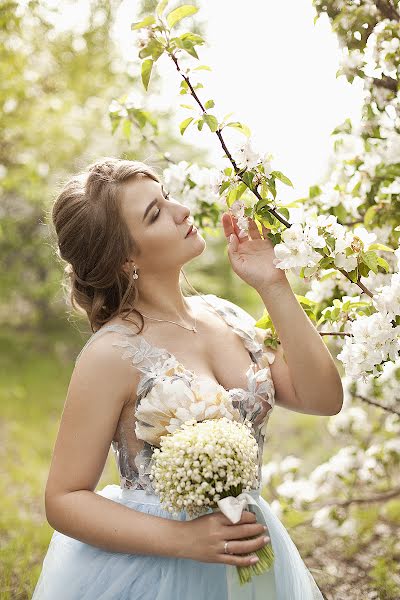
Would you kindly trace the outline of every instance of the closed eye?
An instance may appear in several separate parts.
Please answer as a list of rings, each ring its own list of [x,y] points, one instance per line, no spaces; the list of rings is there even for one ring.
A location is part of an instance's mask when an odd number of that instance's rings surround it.
[[[151,223],[153,223],[158,217],[161,211],[161,209],[158,209],[158,211],[155,215],[151,220]],[[164,198],[167,199],[170,197],[170,193],[169,192],[165,192],[164,194]]]

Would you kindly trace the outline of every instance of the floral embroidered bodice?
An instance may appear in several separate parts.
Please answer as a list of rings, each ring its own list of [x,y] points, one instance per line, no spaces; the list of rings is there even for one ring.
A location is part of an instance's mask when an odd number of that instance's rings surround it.
[[[269,365],[274,361],[275,354],[266,348],[256,337],[255,319],[243,309],[231,302],[212,294],[204,294],[200,296],[191,296],[191,301],[198,302],[205,298],[242,339],[252,361],[246,372],[247,388],[232,388],[228,390],[208,376],[199,375],[183,366],[173,354],[148,342],[143,336],[132,331],[128,326],[117,324],[105,325],[91,336],[77,356],[76,361],[87,346],[96,337],[108,331],[120,332],[120,337],[111,344],[121,350],[121,359],[128,359],[140,373],[135,406],[131,406],[121,417],[111,446],[116,460],[122,488],[142,489],[154,494],[150,475],[151,460],[154,449],[160,446],[160,437],[172,432],[188,419],[202,420],[212,418],[224,417],[242,422],[249,420],[259,449],[258,486],[261,481],[261,471],[267,424],[275,403],[275,390]]]

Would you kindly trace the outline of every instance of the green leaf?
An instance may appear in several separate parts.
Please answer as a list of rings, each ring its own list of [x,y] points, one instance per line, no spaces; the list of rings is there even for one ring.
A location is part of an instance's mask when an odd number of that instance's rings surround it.
[[[156,7],[156,9],[155,10],[157,15],[161,15],[165,8],[168,3],[169,0],[161,0]]]
[[[339,220],[344,222],[346,219],[348,213],[343,205],[344,204],[339,203],[339,204],[333,207],[333,212],[334,214]]]
[[[273,179],[271,179],[264,183],[266,183],[266,185],[271,192],[275,200],[277,193],[275,183]]]
[[[230,186],[230,181],[223,181],[219,188],[219,194],[222,195],[225,190]]]
[[[180,86],[181,88],[179,93],[182,94],[180,95],[187,94],[189,92],[189,88],[187,82],[184,80],[182,80]]]
[[[371,223],[374,219],[375,218],[378,207],[377,205],[374,205],[369,207],[365,213],[364,218],[364,225],[367,226],[371,224]]]
[[[167,20],[168,24],[171,29],[181,20],[186,17],[190,16],[198,12],[198,8],[192,5],[184,5],[175,9],[167,15]]]
[[[393,252],[395,251],[394,249],[387,246],[383,244],[379,243],[374,243],[369,246],[368,250],[381,250]]]
[[[245,183],[244,182],[240,182],[240,183],[237,187],[237,192],[236,199],[239,199],[242,195],[247,189],[247,187]],[[251,209],[250,210],[251,212]]]
[[[317,271],[319,267],[318,264],[311,267],[306,266],[303,271],[304,277],[310,277]]]
[[[146,59],[142,64],[142,68],[141,72],[142,80],[144,86],[147,91],[149,83],[149,82],[152,69],[153,65],[154,64],[152,59]]]
[[[211,67],[210,67],[206,65],[201,65],[196,67],[192,70],[206,70],[210,71],[212,70]]]
[[[199,131],[201,131],[204,125],[204,122],[203,117],[200,117],[197,122],[197,126]]]
[[[250,137],[251,135],[251,131],[249,127],[237,121],[238,122],[231,122],[226,124],[226,126],[227,126],[239,129],[246,137]]]
[[[297,299],[301,304],[305,304],[312,307],[313,306],[314,306],[318,303],[304,296],[297,294],[295,294],[295,295]]]
[[[181,122],[180,127],[180,131],[181,135],[183,135],[185,131],[190,124],[194,119],[194,117],[190,117]]]
[[[194,43],[189,39],[185,39],[184,36],[180,36],[182,37],[177,37],[172,39],[171,41],[175,42],[176,46],[186,51],[191,55],[198,59],[198,56],[196,51],[194,47]]]
[[[261,220],[265,226],[269,227],[275,225],[276,221],[275,217],[266,209],[264,209],[259,212],[263,215]]]
[[[390,269],[390,267],[386,260],[381,257],[377,257],[377,264],[385,269],[386,273],[388,273]]]
[[[153,37],[146,47],[142,48],[139,53],[139,58],[145,58],[150,55],[155,62],[163,53],[165,49],[161,42]]]
[[[183,49],[190,55],[197,59],[199,59],[198,55],[192,43],[188,42],[184,42],[184,47]]]
[[[204,122],[206,122],[212,132],[213,132],[217,131],[218,127],[218,122],[217,118],[213,115],[204,114],[203,116]]]
[[[152,15],[148,15],[141,21],[136,23],[132,23],[131,28],[131,30],[137,30],[143,28],[144,28],[155,23],[155,17]]]
[[[125,119],[122,126],[122,132],[125,139],[129,140],[131,132],[132,124],[132,123],[129,119]]]
[[[309,197],[312,198],[321,195],[322,191],[320,187],[316,185],[315,186],[311,186],[309,189]]]
[[[279,180],[285,184],[289,186],[294,187],[293,184],[282,172],[278,171],[272,171],[270,175],[271,175]]]
[[[181,107],[193,110],[196,108],[191,105],[185,104],[180,104]]]
[[[188,40],[188,41],[192,42],[193,45],[200,45],[205,43],[205,40],[199,35],[192,32],[186,32],[179,36],[179,40],[180,39],[184,41]]]
[[[352,123],[350,118],[346,118],[344,122],[340,125],[335,128],[331,133],[331,135],[336,135],[339,133],[345,133],[350,134],[352,131]]]
[[[352,271],[348,272],[348,274],[352,282],[355,283],[358,281],[358,267]]]
[[[227,197],[227,203],[228,207],[232,207],[231,206],[236,199],[238,190],[238,188],[234,187],[228,192]]]
[[[352,196],[356,196],[357,195],[359,190],[360,190],[361,184],[361,178],[356,184],[352,190],[351,192]]]
[[[205,103],[205,109],[213,108],[215,105],[215,104],[214,100],[211,99],[209,100]]]
[[[272,324],[271,318],[270,317],[266,309],[264,309],[263,314],[260,318],[254,325],[259,328],[266,329]]]
[[[361,257],[363,261],[374,273],[378,273],[378,260],[377,262],[378,256],[372,251],[367,251],[361,255]]]
[[[360,276],[365,277],[367,277],[371,269],[370,268],[370,267],[363,262],[360,262],[359,267]]]

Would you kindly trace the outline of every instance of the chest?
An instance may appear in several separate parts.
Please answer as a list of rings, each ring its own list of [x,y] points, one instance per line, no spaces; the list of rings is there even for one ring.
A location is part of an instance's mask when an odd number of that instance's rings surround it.
[[[253,363],[252,359],[241,338],[227,323],[222,321],[216,314],[211,316],[208,312],[206,320],[199,319],[197,326],[198,333],[180,328],[180,332],[176,326],[171,325],[171,329],[164,328],[163,332],[157,330],[157,339],[153,340],[151,326],[143,333],[148,341],[156,346],[166,349],[179,362],[187,369],[198,376],[207,376],[227,389],[238,388],[247,388],[246,372]]]

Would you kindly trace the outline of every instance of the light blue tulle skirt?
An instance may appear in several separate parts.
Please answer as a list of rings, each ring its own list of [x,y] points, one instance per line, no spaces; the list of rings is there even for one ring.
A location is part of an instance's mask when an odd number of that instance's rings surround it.
[[[240,586],[236,566],[219,563],[208,563],[188,559],[154,555],[109,552],[54,531],[46,554],[32,600],[324,600],[321,593],[284,526],[260,494],[260,490],[249,491],[255,502],[246,508],[256,514],[257,521],[267,525],[275,557],[272,569],[261,575],[254,575],[251,581]],[[165,518],[189,521],[186,511],[182,510],[178,516],[173,516],[161,507],[158,496],[147,493],[143,490],[128,490],[112,483],[96,493],[138,511]]]

